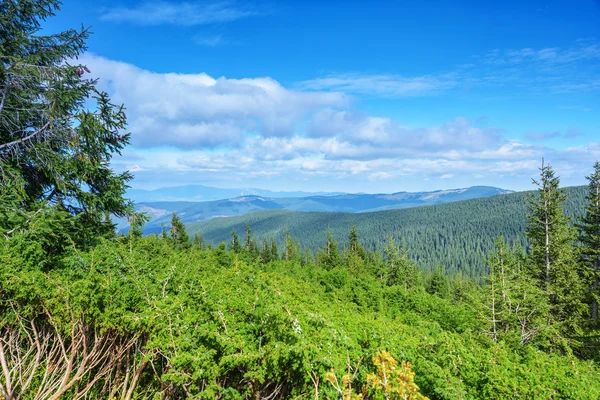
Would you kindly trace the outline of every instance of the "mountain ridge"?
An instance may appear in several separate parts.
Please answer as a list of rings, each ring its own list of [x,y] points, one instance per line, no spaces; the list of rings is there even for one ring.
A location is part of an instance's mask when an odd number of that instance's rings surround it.
[[[483,276],[487,272],[485,260],[498,235],[503,235],[508,243],[527,248],[528,242],[524,234],[527,223],[527,198],[532,192],[515,192],[507,194],[425,206],[400,209],[358,213],[324,212],[300,212],[289,210],[263,210],[240,216],[225,218],[215,218],[186,225],[191,237],[200,232],[207,243],[215,245],[221,242],[229,242],[232,230],[242,235],[247,223],[260,245],[263,239],[275,241],[279,246],[283,245],[286,228],[291,234],[293,239],[298,241],[301,247],[315,252],[325,245],[326,237],[325,232],[329,229],[342,250],[346,244],[348,233],[352,226],[356,227],[361,243],[370,250],[383,249],[391,235],[398,244],[405,246],[409,255],[425,269],[431,269],[443,264],[448,273],[454,274],[460,272],[476,278]],[[587,192],[587,186],[566,187],[568,199],[565,205],[565,213],[572,218],[583,214]]]
[[[405,208],[444,203],[468,199],[511,193],[507,190],[488,186],[475,186],[469,188],[449,189],[426,192],[403,192],[372,194],[345,194],[325,196],[321,195],[314,196],[274,198],[255,195],[248,195],[224,199],[201,202],[178,201],[174,202],[165,201],[159,202],[140,202],[135,205],[138,211],[146,212],[153,219],[145,226],[145,234],[158,233],[165,227],[170,226],[170,217],[173,212],[177,213],[181,220],[187,224],[217,217],[224,217],[241,215],[260,210],[285,209],[294,211],[317,212],[341,212],[360,213],[390,209]]]

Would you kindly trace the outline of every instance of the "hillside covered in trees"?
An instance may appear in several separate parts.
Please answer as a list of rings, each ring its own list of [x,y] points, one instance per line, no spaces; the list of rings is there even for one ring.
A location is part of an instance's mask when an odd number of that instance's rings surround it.
[[[362,246],[371,250],[382,249],[387,243],[390,236],[408,252],[409,256],[423,268],[431,271],[440,264],[452,275],[460,272],[472,277],[480,277],[487,274],[486,256],[494,247],[497,236],[503,236],[508,243],[526,248],[528,243],[525,233],[526,224],[527,198],[533,192],[520,192],[438,205],[406,209],[354,214],[344,213],[306,213],[277,210],[257,212],[238,217],[214,219],[187,225],[191,236],[200,233],[206,242],[215,245],[224,242],[230,243],[232,231],[243,236],[247,224],[258,239],[274,240],[280,247],[284,242],[287,231],[300,247],[314,253],[325,245],[327,238],[325,233],[329,230],[334,240],[343,245],[352,225],[357,229]],[[587,187],[566,188],[565,212],[569,217],[583,216]]]
[[[480,283],[463,276],[448,277],[441,267],[427,273],[390,237],[386,245],[373,251],[362,246],[356,228],[338,245],[331,234],[314,228],[314,235],[326,235],[326,244],[311,258],[288,233],[281,247],[273,241],[258,241],[250,229],[227,245],[208,246],[199,234],[191,238],[178,216],[172,214],[171,229],[159,235],[142,236],[144,217],[123,197],[131,174],[113,172],[109,161],[129,143],[124,108],[111,102],[106,93],[96,91],[97,81],[86,78],[87,65],[69,65],[85,48],[88,30],[72,30],[49,36],[40,35],[40,20],[53,16],[60,6],[56,0],[10,0],[0,3],[0,321],[0,397],[4,400],[29,399],[365,399],[600,399],[600,320],[598,316],[600,256],[600,162],[591,168],[583,215],[572,226],[564,210],[567,195],[551,167],[543,164],[536,190],[524,210],[529,248],[527,252],[498,238],[487,257],[490,274]],[[126,235],[117,235],[110,216],[127,217],[132,228]],[[471,210],[485,218],[486,208]]]
[[[440,204],[474,198],[485,197],[512,192],[498,188],[483,186],[476,186],[467,188],[410,193],[406,192],[387,194],[338,194],[318,195],[298,197],[282,196],[278,198],[254,195],[236,196],[213,201],[176,201],[138,202],[134,196],[136,210],[146,213],[151,219],[144,227],[144,234],[160,233],[163,226],[168,226],[171,213],[175,212],[184,223],[188,224],[217,217],[224,217],[241,215],[261,210],[281,210],[331,212],[348,212],[352,213],[391,209],[407,208],[435,204]],[[122,229],[127,227],[127,220],[121,220],[119,225]],[[175,195],[181,192],[180,188],[172,188]],[[168,192],[168,188],[162,188],[160,193]]]

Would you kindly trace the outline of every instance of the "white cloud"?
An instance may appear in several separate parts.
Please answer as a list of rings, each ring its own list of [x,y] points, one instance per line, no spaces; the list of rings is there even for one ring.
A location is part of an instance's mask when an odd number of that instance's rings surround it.
[[[134,7],[119,7],[106,10],[100,18],[107,21],[122,22],[130,22],[142,25],[158,25],[167,24],[187,26],[200,25],[228,22],[257,15],[260,13],[257,10],[246,7],[242,7],[233,2],[229,1],[210,2],[210,3],[197,1],[189,2],[170,2],[157,0],[155,1],[148,1],[141,3]]]
[[[443,92],[457,85],[456,77],[450,74],[435,76],[428,76],[406,77],[397,75],[387,74],[366,75],[364,74],[340,74],[338,75],[331,75],[320,78],[304,81],[299,84],[299,87],[309,90],[331,90],[370,96],[401,97],[424,96]]]
[[[296,91],[285,88],[272,78],[248,78],[242,79],[214,78],[203,73],[194,74],[154,73],[136,67],[130,64],[114,61],[89,54],[79,58],[81,62],[88,65],[94,76],[101,77],[100,87],[109,92],[115,102],[126,104],[133,144],[140,147],[167,145],[187,149],[228,145],[239,145],[242,135],[259,130],[263,136],[284,136],[293,134],[299,122],[309,114],[325,107],[341,107],[348,103],[347,96],[339,93],[311,92]]]
[[[389,118],[371,117],[361,113],[326,109],[315,114],[308,128],[309,134],[314,137],[337,137],[337,142],[330,141],[332,157],[339,151],[343,157],[349,156],[354,152],[360,153],[364,157],[385,157],[389,155],[397,155],[415,154],[415,152],[428,152],[458,150],[485,150],[501,143],[503,130],[493,128],[478,128],[465,118],[459,117],[452,121],[437,127],[410,129],[403,127],[397,122]],[[344,145],[345,140],[358,145],[351,148]]]
[[[297,86],[304,90],[337,91],[366,97],[389,98],[401,98],[427,96],[437,96],[453,92],[488,95],[488,91],[478,93],[478,88],[515,91],[565,93],[600,90],[600,44],[596,41],[578,41],[568,48],[527,48],[508,50],[497,49],[481,56],[474,56],[471,62],[462,64],[443,72],[409,76],[389,73],[368,74],[364,73],[334,73],[301,82]]]
[[[127,64],[88,54],[81,59],[100,80],[100,88],[108,91],[115,103],[125,103],[134,146],[112,164],[118,169],[130,169],[148,183],[159,179],[182,183],[207,176],[217,182],[241,182],[241,186],[248,186],[248,182],[264,179],[285,181],[311,179],[323,180],[325,186],[336,181],[359,182],[357,191],[364,191],[363,186],[384,181],[388,184],[447,180],[450,185],[465,177],[490,180],[482,183],[494,184],[493,180],[503,176],[521,180],[527,184],[530,176],[535,176],[542,157],[549,159],[560,173],[575,175],[600,157],[600,144],[596,143],[562,150],[553,150],[541,144],[534,145],[507,139],[502,128],[481,128],[479,123],[460,117],[439,125],[408,128],[395,119],[370,115],[352,108],[352,99],[341,93],[291,89],[270,78],[215,78],[203,73],[191,74],[158,74]],[[574,128],[565,133],[574,136],[578,131]]]

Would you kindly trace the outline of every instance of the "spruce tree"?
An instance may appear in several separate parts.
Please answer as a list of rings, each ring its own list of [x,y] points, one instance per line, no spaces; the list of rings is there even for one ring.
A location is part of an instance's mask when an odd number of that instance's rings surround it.
[[[195,234],[193,242],[193,247],[199,250],[206,250],[207,246],[206,243],[202,234],[198,232],[198,233]]]
[[[550,165],[542,163],[539,180],[534,179],[533,183],[538,187],[537,193],[528,198],[529,211],[528,216],[528,224],[526,233],[531,242],[530,257],[534,277],[538,280],[540,286],[544,291],[551,310],[547,320],[550,325],[558,324],[561,332],[573,337],[581,321],[583,301],[582,284],[572,246],[575,239],[575,230],[569,224],[569,219],[564,215],[563,207],[566,197],[565,191],[559,188],[560,182]]]
[[[600,299],[599,284],[600,272],[600,163],[596,162],[594,166],[594,173],[587,177],[589,184],[588,201],[585,212],[585,215],[581,217],[578,226],[579,230],[580,254],[581,260],[585,269],[584,273],[588,281],[586,287],[587,298],[591,308],[590,313],[592,319],[597,324],[598,316],[598,302]]]
[[[347,252],[346,257],[346,263],[348,267],[351,271],[355,273],[359,273],[364,272],[366,260],[366,252],[360,243],[358,237],[358,233],[355,225],[353,225],[349,233],[349,239]]]
[[[129,142],[129,134],[122,132],[126,125],[126,117],[123,106],[113,105],[107,94],[97,90],[97,80],[88,78],[89,67],[77,63],[77,57],[85,51],[89,33],[87,29],[65,31],[49,35],[43,34],[41,22],[53,16],[61,2],[54,0],[2,0],[0,4],[0,215],[15,215],[8,219],[0,218],[0,232],[13,233],[27,225],[35,213],[48,208],[70,216],[63,221],[73,244],[90,245],[98,235],[114,236],[114,226],[109,216],[125,217],[133,212],[132,204],[124,198],[127,181],[133,177],[128,173],[115,173],[110,166],[112,156],[119,153]]]
[[[171,223],[170,238],[176,247],[182,247],[186,248],[190,247],[189,237],[186,231],[185,226],[179,217],[174,212],[172,215]]]
[[[412,287],[417,285],[420,279],[420,272],[415,262],[408,257],[408,252],[404,247],[400,248],[398,246],[391,235],[388,237],[388,243],[384,250],[386,265],[385,274],[385,278],[388,285],[403,285],[406,287]]]
[[[286,226],[285,232],[284,247],[282,259],[288,261],[296,260],[299,256],[299,245],[292,237],[289,231]]]
[[[239,241],[239,239],[235,231],[235,229],[232,229],[230,246],[230,250],[231,250],[235,253],[240,253],[242,249],[242,247]]]
[[[341,264],[341,259],[339,253],[337,244],[333,238],[332,233],[329,228],[326,233],[326,243],[324,248],[320,250],[317,256],[318,264],[326,268],[327,269],[331,269],[337,267]]]
[[[271,250],[271,257],[270,255],[271,260],[278,260],[280,259],[278,247],[277,246],[274,239],[272,237],[270,246]]]
[[[263,238],[262,250],[260,254],[263,263],[268,264],[271,260],[271,250],[269,244],[266,239],[267,238]]]

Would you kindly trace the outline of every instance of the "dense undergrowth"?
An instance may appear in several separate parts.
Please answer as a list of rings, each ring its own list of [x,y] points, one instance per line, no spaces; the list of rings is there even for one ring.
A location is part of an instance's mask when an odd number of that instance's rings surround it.
[[[598,367],[591,361],[580,361],[572,355],[541,351],[532,346],[511,346],[508,341],[493,342],[489,335],[484,289],[467,281],[451,280],[443,293],[428,293],[432,276],[419,276],[420,284],[408,285],[404,281],[391,285],[367,272],[357,274],[343,265],[330,270],[294,261],[265,261],[219,247],[211,249],[174,245],[172,239],[125,237],[102,241],[84,253],[73,249],[50,266],[45,260],[45,253],[27,238],[16,236],[2,243],[0,255],[1,331],[4,338],[19,329],[21,350],[11,354],[30,366],[38,352],[27,353],[27,333],[34,329],[65,341],[66,353],[75,362],[69,378],[77,381],[62,394],[69,399],[97,379],[87,392],[87,398],[108,398],[123,398],[121,388],[134,387],[131,398],[268,398],[314,397],[316,376],[320,398],[336,398],[336,390],[324,377],[332,368],[345,374],[349,365],[357,370],[354,388],[366,387],[367,374],[375,371],[372,358],[379,350],[388,350],[395,359],[409,361],[421,392],[433,399],[488,398],[599,398]],[[54,362],[59,382],[68,368],[46,351],[41,358],[23,398],[34,398],[48,369]],[[94,365],[84,363],[91,350],[106,334],[112,338],[102,348],[113,355]],[[72,345],[80,337],[71,330],[82,330],[88,350]],[[83,365],[84,374],[78,376],[73,372]],[[365,398],[377,398],[373,392],[366,390]],[[16,378],[12,387],[20,387]],[[139,368],[139,378],[132,380]]]

